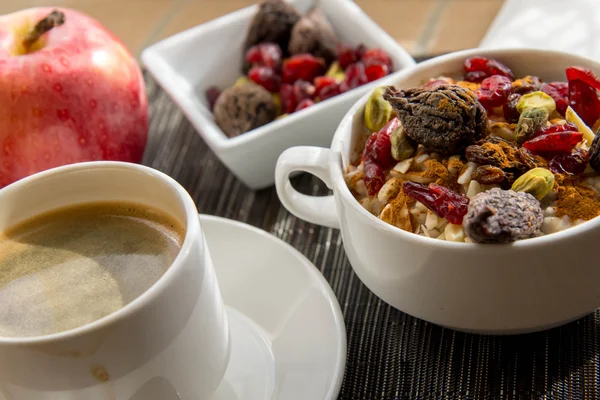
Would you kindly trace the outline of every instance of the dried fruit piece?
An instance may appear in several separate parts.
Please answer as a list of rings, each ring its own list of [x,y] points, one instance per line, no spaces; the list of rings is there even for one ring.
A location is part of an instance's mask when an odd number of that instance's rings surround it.
[[[503,115],[507,122],[512,123],[517,123],[520,115],[516,108],[518,102],[521,97],[521,94],[515,93],[511,93],[508,97],[506,101],[503,105]]]
[[[365,67],[365,72],[368,82],[372,82],[385,76],[389,74],[389,69],[387,65],[383,64],[372,64]]]
[[[324,59],[315,57],[310,54],[298,54],[300,55],[295,55],[284,61],[282,72],[282,79],[284,83],[293,83],[299,79],[311,82],[318,76],[322,75],[325,71],[326,67]]]
[[[220,95],[215,104],[214,111],[214,117],[217,124],[228,137],[233,137],[244,133],[273,121],[276,116],[276,107],[272,95],[261,86],[252,83],[234,87],[227,89]]]
[[[480,103],[487,109],[503,105],[512,91],[512,83],[510,79],[504,76],[494,75],[483,80],[479,89],[475,93]]]
[[[541,90],[542,83],[539,77],[535,76],[526,76],[526,77],[513,81],[513,92],[523,95],[528,93],[537,91]]]
[[[245,53],[248,49],[257,44],[266,42],[278,44],[281,49],[287,49],[293,27],[301,18],[300,14],[294,6],[283,0],[265,0],[260,5],[251,22],[243,47]]]
[[[536,154],[558,154],[565,153],[569,154],[574,147],[582,140],[583,136],[580,132],[569,131],[565,132],[552,133],[536,137],[523,143],[523,147]]]
[[[392,131],[391,137],[391,149],[392,157],[397,161],[402,161],[411,157],[414,155],[416,147],[414,141],[407,136],[401,124]]]
[[[400,126],[400,122],[397,118],[393,118],[378,132],[375,140],[372,144],[372,157],[375,162],[385,169],[393,167],[396,163],[396,162],[392,156],[391,141],[391,133]]]
[[[334,78],[339,81],[342,81],[344,78],[344,71],[341,67],[338,61],[335,61],[331,63],[331,64],[325,75],[327,77]]]
[[[564,116],[569,103],[568,97],[569,93],[568,84],[565,82],[551,82],[542,84],[542,85],[540,90],[552,97],[555,102],[556,106],[556,110],[563,116]]]
[[[479,193],[472,198],[468,207],[468,211],[464,219],[463,226],[468,237],[476,243],[507,243],[523,239],[531,238],[539,235],[543,219],[543,213],[539,201],[529,193],[494,188],[485,192]]]
[[[583,174],[586,168],[588,159],[588,151],[587,151],[576,146],[570,154],[564,154],[553,157],[549,164],[549,168],[553,173],[568,176],[575,176]]]
[[[589,126],[593,126],[600,116],[600,99],[598,95],[598,91],[593,87],[581,80],[569,80],[569,104],[572,109],[574,109],[584,122]]]
[[[554,175],[548,169],[542,168],[534,168],[522,175],[515,181],[511,187],[511,190],[518,192],[524,192],[529,193],[539,200],[543,199],[553,188],[555,180]]]
[[[320,8],[315,7],[305,16],[295,24],[292,30],[288,49],[290,54],[295,54],[310,53],[317,57],[324,58],[328,64],[336,59],[336,48],[338,40],[334,30],[332,26],[323,13]]]
[[[290,114],[294,112],[296,108],[297,104],[293,85],[284,82],[281,86],[280,90],[281,112],[285,114]]]
[[[485,57],[479,56],[474,56],[466,59],[464,63],[465,80],[472,82],[480,82],[484,79],[493,75],[497,75],[504,76],[510,79],[511,81],[514,80],[514,75],[510,69],[505,65],[495,60],[491,60]]]
[[[387,68],[387,70],[392,71],[392,63],[391,59],[387,53],[383,50],[378,48],[372,48],[365,51],[362,55],[361,60],[365,66],[376,65],[374,64],[385,65]]]
[[[498,184],[502,182],[506,179],[506,175],[504,171],[497,167],[489,165],[480,166],[473,172],[472,179],[480,183],[485,185]]]
[[[282,55],[282,51],[279,45],[275,43],[260,43],[250,48],[246,53],[246,61],[252,65],[266,66],[277,70],[281,65]]]
[[[322,76],[314,79],[315,92],[315,96],[322,100],[332,97],[336,95],[334,90],[330,90],[334,88],[338,90],[339,95],[338,81],[334,77]]]
[[[392,117],[393,110],[390,104],[383,98],[383,94],[386,88],[384,87],[379,87],[374,89],[369,98],[365,106],[364,121],[366,127],[373,132],[378,131],[384,127]]]
[[[518,143],[522,143],[530,139],[538,130],[544,126],[548,120],[549,114],[546,108],[528,108],[521,113],[519,119],[515,132],[515,136]]]
[[[214,87],[209,87],[206,91],[206,95],[210,110],[212,111],[217,100],[221,93],[221,92],[218,88],[213,86]]]
[[[259,85],[263,87],[270,92],[279,92],[281,84],[281,79],[279,76],[272,68],[264,66],[255,66],[250,69],[248,76],[252,81]]]
[[[428,186],[413,182],[408,181],[403,183],[403,190],[406,195],[420,202],[440,217],[445,218],[452,224],[461,224],[464,216],[467,212],[469,201],[467,197],[454,192],[447,188],[433,183]]]
[[[578,131],[578,130],[577,126],[572,123],[568,122],[567,123],[560,125],[562,124],[556,124],[548,126],[543,127],[537,130],[535,133],[534,137],[540,136],[551,133],[571,131]]]
[[[302,80],[297,80],[293,86],[294,94],[296,101],[296,105],[307,99],[313,99],[315,95],[316,91],[315,87],[309,82]]]
[[[596,135],[593,141],[589,151],[589,161],[590,165],[596,172],[600,172],[600,135]]]
[[[357,87],[361,86],[367,83],[368,81],[365,70],[365,66],[360,62],[355,63],[350,65],[346,68],[345,73],[345,82],[348,86],[349,89],[353,89]]]
[[[571,107],[568,107],[566,111],[565,116],[566,120],[576,126],[578,131],[582,133],[587,145],[590,146],[594,139],[594,133]]]
[[[296,112],[309,107],[315,104],[313,100],[309,99],[305,99],[301,101],[296,108],[295,111]]]
[[[338,61],[342,69],[346,69],[350,65],[355,63],[359,61],[366,50],[365,46],[361,44],[355,48],[345,44],[339,44],[337,49],[337,53]]]
[[[387,87],[384,97],[391,105],[400,119],[408,136],[417,142],[441,154],[455,154],[485,134],[487,121],[487,113],[475,97],[472,91],[457,85],[441,85],[434,88],[417,87],[405,90],[400,90],[394,87]]]
[[[385,182],[385,175],[382,167],[375,163],[372,158],[368,158],[364,160],[364,182],[369,196],[375,196],[379,191]]]
[[[550,115],[556,108],[556,104],[552,97],[545,93],[540,91],[536,91],[538,92],[533,92],[523,95],[519,100],[516,106],[518,112],[523,113],[526,109],[533,108],[545,108]]]
[[[588,85],[600,91],[600,79],[589,69],[583,67],[575,66],[571,66],[566,69],[566,75],[568,81],[579,80],[583,81]]]

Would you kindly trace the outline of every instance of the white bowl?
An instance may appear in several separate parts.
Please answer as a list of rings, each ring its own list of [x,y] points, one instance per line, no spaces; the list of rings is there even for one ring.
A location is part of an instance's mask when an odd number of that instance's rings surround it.
[[[382,80],[375,81],[234,138],[228,138],[216,124],[205,98],[205,89],[214,85],[223,88],[232,85],[241,74],[242,53],[243,42],[250,23],[259,6],[255,5],[242,9],[175,35],[149,47],[142,52],[141,59],[148,70],[178,105],[209,146],[229,169],[250,188],[258,189],[273,185],[276,160],[282,151],[292,146],[305,145],[326,146],[330,143],[336,128],[345,113],[363,94],[382,84]],[[403,48],[377,25],[353,2],[346,0],[290,0],[304,14],[315,5],[321,9],[333,25],[341,41],[356,45],[362,42],[369,47],[378,47],[387,51],[393,61],[396,72],[416,63]]]
[[[367,287],[389,304],[409,314],[437,324],[465,331],[492,333],[517,333],[540,330],[565,323],[589,313],[600,306],[600,271],[596,250],[600,236],[600,217],[557,233],[504,245],[485,245],[444,241],[409,233],[384,222],[366,211],[353,196],[345,183],[343,174],[354,146],[353,125],[362,125],[364,106],[368,98],[368,93],[349,110],[335,134],[330,149],[311,147],[299,147],[286,150],[278,160],[276,175],[277,192],[284,206],[296,216],[311,222],[341,229],[346,252],[354,270]],[[529,74],[540,76],[544,81],[565,80],[565,68],[571,65],[589,66],[595,73],[600,73],[600,64],[593,60],[562,52],[528,49],[475,49],[451,54],[427,61],[397,76],[395,83],[400,89],[418,86],[432,77],[461,71],[463,62],[469,56],[482,55],[505,62],[519,78]],[[333,191],[333,196],[313,197],[296,192],[289,182],[289,173],[300,170],[310,172],[322,179]]]

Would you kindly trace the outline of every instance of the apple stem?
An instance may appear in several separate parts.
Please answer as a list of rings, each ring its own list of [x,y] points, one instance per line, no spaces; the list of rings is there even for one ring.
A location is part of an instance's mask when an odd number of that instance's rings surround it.
[[[49,31],[53,28],[64,24],[65,20],[65,16],[63,12],[54,9],[51,13],[37,23],[33,28],[27,35],[23,41],[23,46],[27,52],[35,42],[44,34]]]

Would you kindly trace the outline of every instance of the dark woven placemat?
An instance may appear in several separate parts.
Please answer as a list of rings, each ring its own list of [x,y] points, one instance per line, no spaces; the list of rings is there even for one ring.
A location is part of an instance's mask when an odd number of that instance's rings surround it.
[[[600,360],[598,355],[600,340],[600,311],[566,326],[540,333],[508,337],[483,336],[454,332],[409,316],[387,305],[367,289],[355,275],[345,255],[339,231],[314,225],[294,217],[281,206],[274,188],[257,191],[249,190],[224,167],[167,95],[147,76],[147,85],[151,108],[150,140],[145,157],[145,164],[167,173],[181,183],[193,197],[200,213],[220,216],[248,223],[263,229],[291,244],[316,265],[331,285],[340,303],[347,328],[348,348],[346,372],[339,399],[574,399],[600,399]],[[322,182],[313,176],[305,174],[294,179],[294,186],[305,193],[325,194],[329,191]]]

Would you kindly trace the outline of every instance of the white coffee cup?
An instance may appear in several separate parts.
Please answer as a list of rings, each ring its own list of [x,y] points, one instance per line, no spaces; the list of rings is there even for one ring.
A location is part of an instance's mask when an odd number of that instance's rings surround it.
[[[0,231],[30,217],[60,207],[97,201],[124,201],[140,203],[159,209],[180,220],[185,226],[185,238],[179,254],[164,275],[139,297],[119,310],[95,322],[67,331],[44,336],[17,338],[0,337],[0,399],[16,400],[168,400],[180,398],[184,400],[204,400],[214,393],[224,375],[230,357],[230,340],[225,310],[194,202],[183,187],[163,173],[140,165],[115,162],[89,162],[60,167],[30,176],[0,190]]]

